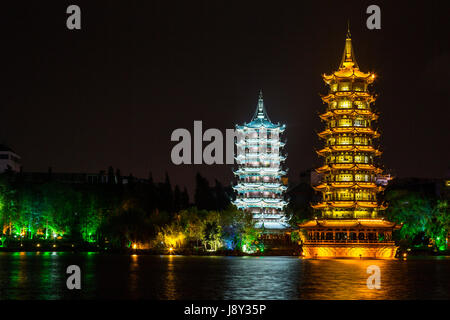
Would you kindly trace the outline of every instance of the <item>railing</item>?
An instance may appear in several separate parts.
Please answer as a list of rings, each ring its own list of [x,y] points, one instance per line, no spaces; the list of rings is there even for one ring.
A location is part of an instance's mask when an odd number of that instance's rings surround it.
[[[395,244],[395,241],[389,240],[305,240],[305,244],[313,243],[315,244],[319,244],[324,243],[322,244],[339,243],[343,243],[341,244],[348,243],[356,244],[361,243],[370,243],[391,244]]]

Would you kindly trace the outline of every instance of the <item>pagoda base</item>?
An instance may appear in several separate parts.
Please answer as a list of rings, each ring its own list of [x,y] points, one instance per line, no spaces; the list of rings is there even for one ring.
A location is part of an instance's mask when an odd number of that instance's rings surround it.
[[[380,258],[391,259],[395,258],[396,251],[398,247],[393,244],[374,243],[358,244],[354,243],[350,244],[328,243],[315,244],[303,244],[302,249],[303,251],[302,255],[306,258]]]

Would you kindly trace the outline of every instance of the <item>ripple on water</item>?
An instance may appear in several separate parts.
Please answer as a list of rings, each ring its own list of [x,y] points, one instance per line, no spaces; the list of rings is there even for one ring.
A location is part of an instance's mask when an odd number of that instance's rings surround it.
[[[0,252],[0,299],[86,299],[105,298],[128,299],[303,299],[450,299],[450,258],[436,258],[397,260],[367,260],[333,259],[304,260],[294,257],[211,257],[177,256],[115,255],[88,253],[12,253]],[[66,290],[66,267],[72,264],[80,265],[82,273],[82,291]],[[377,265],[381,272],[381,289],[368,289],[366,283],[368,276],[366,268],[371,265]]]

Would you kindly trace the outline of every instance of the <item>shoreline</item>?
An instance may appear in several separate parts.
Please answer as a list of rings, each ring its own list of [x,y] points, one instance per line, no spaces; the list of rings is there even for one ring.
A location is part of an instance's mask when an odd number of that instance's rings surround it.
[[[101,250],[97,248],[89,248],[85,247],[76,249],[70,248],[57,249],[47,248],[34,248],[25,247],[21,248],[0,248],[0,252],[21,253],[21,252],[30,253],[92,253],[92,252],[112,255],[116,254],[133,255],[144,255],[159,256],[164,255],[171,256],[233,256],[238,257],[251,256],[256,257],[279,256],[301,257],[301,253],[296,250],[269,250],[263,253],[245,253],[240,251],[222,250],[211,252],[195,252],[191,249],[168,251],[167,249],[159,250],[154,249],[150,250],[129,249],[115,250],[111,249]],[[432,251],[426,253],[422,250],[412,251],[414,250],[408,252],[408,257],[412,258],[419,257],[450,257],[450,250],[434,252]],[[325,259],[335,259],[332,257],[326,257]],[[312,258],[310,259],[317,260],[322,258]],[[377,259],[375,258],[366,258],[363,259]],[[393,258],[397,260],[402,258]],[[350,260],[354,258],[346,258]]]

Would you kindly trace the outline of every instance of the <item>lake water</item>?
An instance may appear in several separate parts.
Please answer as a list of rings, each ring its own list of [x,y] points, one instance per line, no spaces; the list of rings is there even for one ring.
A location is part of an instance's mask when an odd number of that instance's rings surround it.
[[[450,257],[410,258],[406,260],[354,260],[340,259],[318,260],[304,260],[297,257],[226,257],[119,255],[95,253],[42,253],[28,252],[14,253],[0,252],[0,299],[164,299],[304,299],[450,299]],[[68,290],[66,286],[66,267],[73,264],[78,265],[82,273],[82,290]],[[365,272],[370,264],[379,266],[381,273],[381,289],[368,289],[366,283],[369,274]]]

